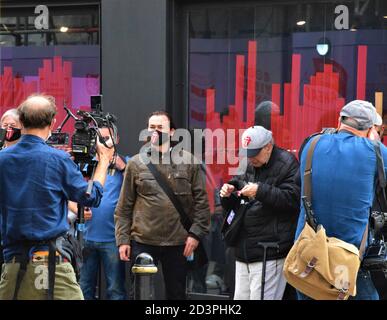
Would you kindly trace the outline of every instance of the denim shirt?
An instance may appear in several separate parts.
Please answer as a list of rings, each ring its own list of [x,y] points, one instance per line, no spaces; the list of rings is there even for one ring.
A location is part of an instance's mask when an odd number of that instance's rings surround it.
[[[86,206],[99,207],[103,192],[102,184],[94,181],[91,196],[86,196],[87,184],[77,166],[71,159],[68,153],[48,146],[40,137],[32,135],[23,135],[18,143],[0,152],[0,211],[2,218],[1,231],[4,248],[4,257],[6,262],[19,252],[20,241],[27,240],[39,241],[54,238],[66,232],[70,228],[67,219],[67,205],[68,199]]]

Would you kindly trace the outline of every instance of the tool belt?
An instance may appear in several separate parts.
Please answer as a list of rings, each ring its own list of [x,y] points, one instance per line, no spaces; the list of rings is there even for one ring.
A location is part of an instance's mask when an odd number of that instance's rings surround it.
[[[36,263],[42,262],[44,263],[48,263],[49,259],[48,260],[49,255],[49,251],[36,251],[38,252],[34,252],[29,260],[29,262]],[[70,260],[65,257],[64,257],[57,252],[55,258],[56,265],[57,264],[65,263],[67,262],[71,262]],[[8,263],[22,263],[23,259],[19,256],[14,256],[10,261],[9,259]]]
[[[20,241],[21,254],[12,258],[12,262],[16,262],[20,263],[20,268],[17,277],[13,299],[16,300],[21,283],[27,268],[28,263],[33,263],[42,262],[48,264],[48,291],[47,295],[48,300],[53,300],[54,296],[55,272],[57,264],[68,262],[71,263],[78,278],[81,261],[81,254],[79,254],[79,249],[75,240],[68,234],[64,234],[52,239],[41,241]],[[48,250],[40,251],[36,251],[30,256],[31,249],[36,247],[48,247]]]
[[[30,260],[32,263],[39,262],[48,263],[49,261],[49,251],[37,251],[39,252],[34,252]],[[59,254],[58,250],[56,253],[55,260],[56,264],[67,263],[65,262],[70,262],[70,260],[63,256]]]

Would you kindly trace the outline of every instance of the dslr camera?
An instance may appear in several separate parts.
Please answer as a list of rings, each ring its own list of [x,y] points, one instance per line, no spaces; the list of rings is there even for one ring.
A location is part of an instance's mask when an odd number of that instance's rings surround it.
[[[383,229],[385,222],[387,218],[387,213],[377,211],[373,211],[370,216],[369,224],[373,237],[372,243],[368,246],[364,254],[362,262],[362,266],[363,268],[372,272],[383,272],[385,277],[387,278],[387,249],[386,244],[384,240]]]

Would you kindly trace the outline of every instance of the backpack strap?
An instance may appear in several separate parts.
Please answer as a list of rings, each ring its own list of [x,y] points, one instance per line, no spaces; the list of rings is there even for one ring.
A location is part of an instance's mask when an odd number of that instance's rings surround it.
[[[55,240],[50,240],[49,243],[48,267],[48,286],[47,299],[50,300],[54,300],[54,292],[55,282],[56,262],[56,247]]]
[[[56,238],[45,241],[30,241],[26,240],[21,242],[21,255],[17,257],[14,257],[13,261],[20,263],[20,267],[18,271],[15,286],[13,297],[13,300],[17,300],[18,294],[23,280],[26,273],[27,267],[30,261],[30,252],[33,247],[40,246],[48,246],[49,250],[48,261],[48,283],[47,300],[54,300],[55,273],[56,269],[56,247],[55,242]]]
[[[312,140],[308,150],[306,161],[306,164],[304,172],[304,187],[303,192],[309,202],[312,203],[312,160],[314,151],[317,144],[321,137],[321,135],[316,135]]]

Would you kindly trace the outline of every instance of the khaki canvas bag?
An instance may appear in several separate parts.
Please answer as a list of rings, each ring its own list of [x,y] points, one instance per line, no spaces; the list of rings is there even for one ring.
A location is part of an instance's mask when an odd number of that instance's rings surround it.
[[[288,283],[299,291],[313,299],[318,300],[345,300],[352,296],[356,296],[356,282],[357,276],[365,246],[368,233],[368,224],[366,227],[361,244],[360,250],[355,246],[339,239],[332,237],[327,237],[323,226],[318,224],[307,215],[305,225],[299,237],[291,249],[285,260],[283,271]],[[316,145],[321,136],[319,135],[312,140],[307,156],[304,177],[304,207],[307,203],[311,210],[311,203],[312,187],[311,189],[312,159],[313,153]],[[313,225],[317,229],[312,229]],[[313,212],[310,210],[313,217]]]

